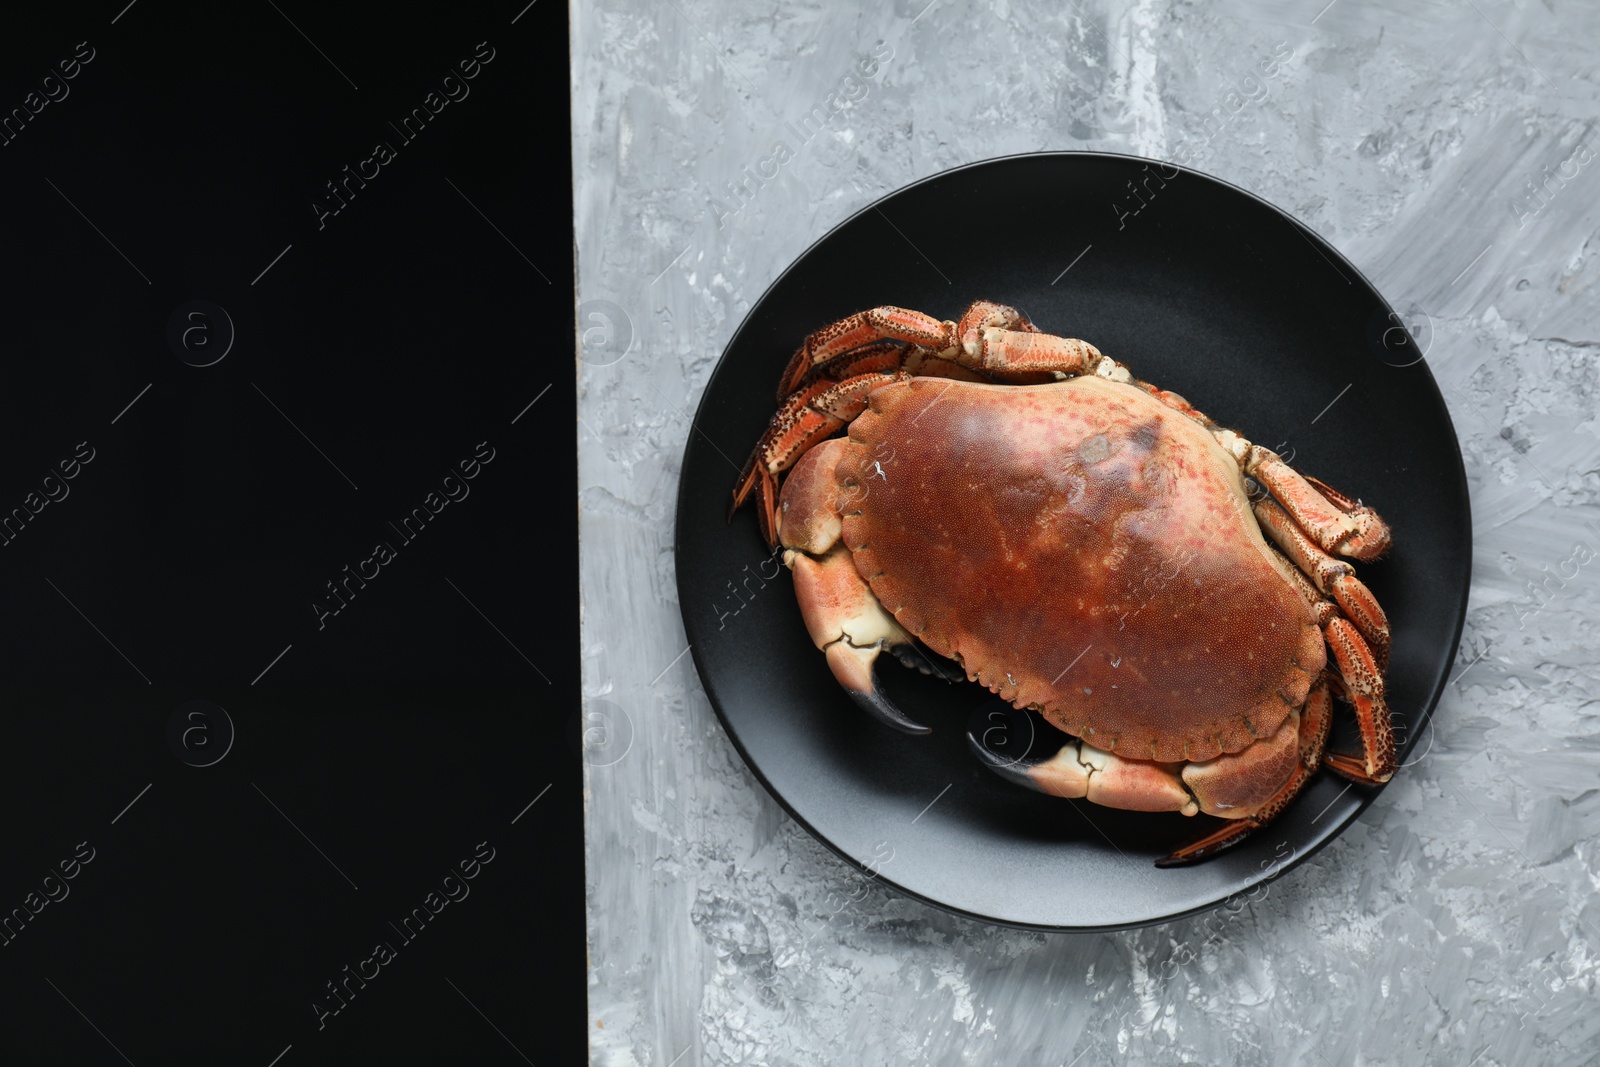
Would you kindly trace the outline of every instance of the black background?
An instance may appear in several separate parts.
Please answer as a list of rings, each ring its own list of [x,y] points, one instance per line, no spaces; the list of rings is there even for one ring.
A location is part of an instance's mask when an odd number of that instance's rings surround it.
[[[9,1062],[152,1063],[578,1063],[585,1043],[569,114],[566,9],[558,4],[343,7],[114,1],[9,13],[0,42],[0,117],[22,107],[61,60],[94,55],[0,151],[4,238],[0,246],[0,519],[23,508],[0,552],[0,699],[7,728],[0,772],[0,918],[22,908],[59,861],[93,848],[67,892],[0,940],[1,1058]],[[191,367],[167,343],[173,311],[197,299],[225,308],[235,338],[219,363]],[[494,859],[408,943],[392,929],[464,860],[493,848]],[[409,144],[393,128],[467,58],[494,54]],[[392,529],[475,454],[494,454],[409,544]],[[386,940],[397,956],[321,1025],[312,1003]],[[321,224],[312,205],[383,140],[396,156]],[[397,554],[334,615],[326,584],[367,559],[381,540]],[[215,713],[183,744],[167,736],[174,709],[195,698],[221,705],[233,730]],[[45,476],[92,448],[90,461],[41,508]],[[226,343],[227,326],[210,318],[189,349]]]

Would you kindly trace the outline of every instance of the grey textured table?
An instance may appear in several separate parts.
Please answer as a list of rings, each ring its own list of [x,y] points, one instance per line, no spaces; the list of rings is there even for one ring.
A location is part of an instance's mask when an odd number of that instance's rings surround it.
[[[1595,131],[1600,4],[1452,0],[1388,6],[1357,0],[1262,3],[903,3],[876,12],[707,0],[579,3],[573,26],[575,171],[580,311],[585,338],[580,405],[584,690],[588,704],[587,835],[591,1061],[604,1065],[1038,1064],[1167,1063],[1457,1064],[1600,1063],[1600,663],[1592,629],[1600,599],[1600,243]],[[708,705],[685,649],[673,575],[672,525],[679,462],[698,394],[731,333],[770,281],[821,233],[889,190],[950,167],[1004,153],[1096,148],[1186,161],[1283,206],[1338,246],[1407,317],[1450,404],[1472,487],[1475,551],[1472,599],[1455,675],[1411,764],[1342,838],[1252,900],[1201,918],[1119,935],[1043,936],[953,918],[870,883],[795,826],[746,770]],[[802,143],[789,127],[810,113],[828,124]],[[882,62],[871,78],[852,73],[875,50]]]

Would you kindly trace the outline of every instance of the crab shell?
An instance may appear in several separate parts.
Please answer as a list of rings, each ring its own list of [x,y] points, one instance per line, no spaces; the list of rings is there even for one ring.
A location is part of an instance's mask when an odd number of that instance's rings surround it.
[[[876,388],[846,438],[826,443],[801,460],[834,464],[833,479],[808,479],[832,490],[830,501],[800,491],[808,480],[797,467],[785,504],[785,527],[806,541],[804,526],[835,523],[860,575],[899,625],[1011,704],[1036,710],[1059,729],[1126,759],[1174,763],[1207,761],[1273,737],[1302,705],[1326,661],[1323,638],[1311,608],[1295,590],[1253,516],[1237,463],[1201,425],[1137,388],[1092,375],[1041,386],[992,385],[917,378]],[[1269,779],[1292,768],[1292,729],[1264,748],[1283,749],[1258,770]]]

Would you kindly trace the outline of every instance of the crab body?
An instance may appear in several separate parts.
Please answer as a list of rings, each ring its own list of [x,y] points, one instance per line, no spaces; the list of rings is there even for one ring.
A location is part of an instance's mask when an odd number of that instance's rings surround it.
[[[888,307],[844,321],[843,353],[826,351],[828,329],[809,338],[784,378],[790,397],[748,468],[735,502],[757,493],[768,537],[782,543],[808,629],[841,683],[873,716],[908,733],[927,731],[880,695],[871,672],[881,650],[934,652],[1013,705],[1035,711],[1074,741],[1021,762],[1002,760],[969,735],[975,752],[1001,774],[1041,791],[1134,810],[1213,814],[1234,822],[1167,859],[1184,863],[1227,846],[1280,811],[1322,762],[1360,781],[1385,781],[1394,764],[1380,674],[1389,632],[1376,600],[1327,548],[1372,558],[1389,536],[1376,515],[1202,416],[1180,397],[1140,382],[1084,342],[1039,333],[1015,310],[980,302],[958,325]],[[1331,715],[1330,689],[1349,699],[1363,724],[1364,756],[1322,755]],[[822,439],[847,424],[848,437]]]
[[[1322,638],[1311,609],[1282,578],[1252,514],[1237,466],[1197,424],[1129,385],[1083,376],[1055,385],[1015,387],[913,380],[876,389],[868,412],[853,422],[834,475],[848,505],[854,486],[868,487],[842,522],[842,540],[873,593],[905,629],[1007,701],[1039,711],[1058,728],[1108,751],[1150,761],[1201,761],[1241,750],[1279,728],[1325,665]],[[873,471],[870,456],[884,443],[895,448],[895,459]]]

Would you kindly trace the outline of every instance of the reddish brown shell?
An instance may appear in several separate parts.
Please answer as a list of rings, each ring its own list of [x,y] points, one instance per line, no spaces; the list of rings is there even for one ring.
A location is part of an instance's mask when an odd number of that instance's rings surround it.
[[[1105,750],[1138,759],[1201,761],[1237,751],[1276,731],[1325,665],[1323,642],[1308,605],[1285,580],[1249,509],[1237,466],[1203,427],[1133,386],[1085,376],[1052,384],[1021,387],[916,379],[875,389],[836,466],[843,540],[876,596],[908,630],[1008,701],[1040,710],[1054,725]]]

